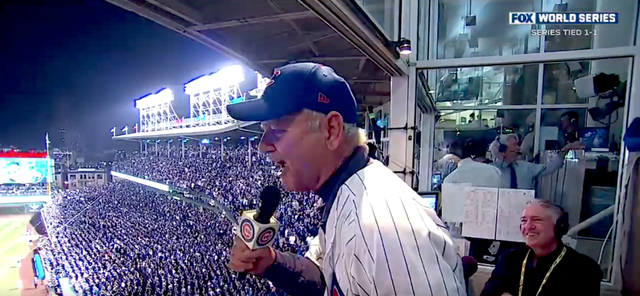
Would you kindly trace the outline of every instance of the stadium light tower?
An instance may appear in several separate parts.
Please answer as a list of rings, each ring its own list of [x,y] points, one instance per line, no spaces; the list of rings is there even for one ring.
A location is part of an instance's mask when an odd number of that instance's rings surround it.
[[[165,130],[171,129],[175,124],[179,120],[171,104],[174,99],[172,91],[166,87],[156,93],[147,95],[135,101],[135,107],[139,109],[140,125],[140,132],[145,132]]]
[[[243,68],[237,64],[223,69],[213,74],[203,76],[185,84],[185,93],[190,97],[190,106],[191,126],[205,126],[226,124],[234,121],[226,113],[226,105],[245,100],[239,88],[239,83],[243,82],[245,78]]]

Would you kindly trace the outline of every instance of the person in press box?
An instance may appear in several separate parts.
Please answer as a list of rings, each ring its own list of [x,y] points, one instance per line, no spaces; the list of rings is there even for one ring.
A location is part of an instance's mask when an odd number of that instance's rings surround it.
[[[536,199],[529,202],[522,214],[520,226],[521,233],[525,240],[526,245],[511,251],[500,257],[496,266],[482,292],[480,296],[536,296],[567,295],[598,296],[600,292],[600,283],[602,279],[602,272],[599,265],[592,259],[563,244],[561,240],[568,230],[568,215],[558,206],[549,201]]]
[[[503,134],[498,136],[490,146],[489,151],[494,159],[493,165],[497,167],[501,172],[501,188],[525,189],[534,190],[536,178],[554,173],[562,167],[567,151],[584,149],[585,144],[579,141],[570,143],[566,145],[545,164],[537,164],[519,160],[521,153],[521,148],[519,144],[519,137],[515,134]]]

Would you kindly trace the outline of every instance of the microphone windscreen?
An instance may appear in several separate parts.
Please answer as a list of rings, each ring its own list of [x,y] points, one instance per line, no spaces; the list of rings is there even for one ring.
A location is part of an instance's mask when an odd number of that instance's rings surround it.
[[[262,191],[260,195],[261,203],[255,218],[257,222],[265,224],[269,223],[270,220],[278,206],[281,198],[281,193],[280,189],[274,186],[266,186]]]
[[[470,256],[464,256],[463,258],[462,256],[462,261],[464,277],[466,278],[470,278],[477,271],[478,267],[478,263],[476,259]]]

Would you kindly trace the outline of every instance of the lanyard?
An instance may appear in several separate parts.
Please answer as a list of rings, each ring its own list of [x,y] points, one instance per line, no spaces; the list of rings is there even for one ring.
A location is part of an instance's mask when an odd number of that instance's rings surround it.
[[[549,276],[558,263],[561,261],[566,252],[566,248],[564,246],[563,249],[561,253],[558,257],[554,262],[545,276],[536,294],[536,296],[538,296],[542,289],[542,288],[548,279]],[[522,289],[523,291],[524,278],[525,270],[528,257],[531,251],[532,250],[529,250],[523,262],[522,267],[520,282],[519,289],[519,296],[523,296]]]

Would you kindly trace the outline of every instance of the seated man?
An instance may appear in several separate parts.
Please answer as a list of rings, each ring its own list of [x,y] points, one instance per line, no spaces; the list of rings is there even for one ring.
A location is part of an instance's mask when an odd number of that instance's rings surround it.
[[[527,245],[509,252],[500,258],[490,278],[487,282],[481,294],[483,296],[502,296],[506,295],[517,296],[572,295],[599,295],[602,273],[599,265],[592,259],[562,244],[561,239],[568,229],[567,215],[563,212],[561,208],[546,200],[534,200],[529,202],[522,214],[520,229]]]

